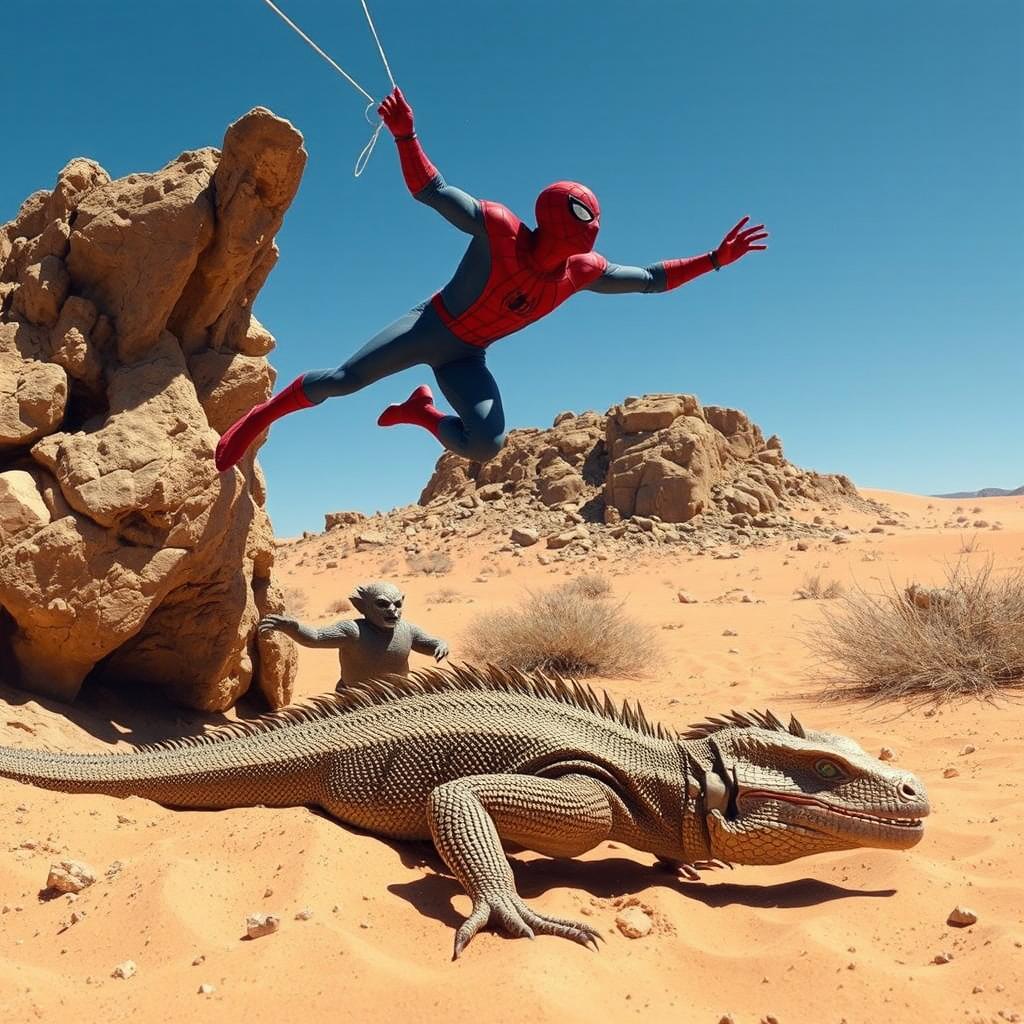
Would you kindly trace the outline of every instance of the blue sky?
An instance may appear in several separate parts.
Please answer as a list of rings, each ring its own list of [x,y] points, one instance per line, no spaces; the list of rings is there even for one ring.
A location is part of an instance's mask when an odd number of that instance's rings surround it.
[[[929,493],[1023,483],[1024,259],[1024,6],[1016,0],[900,0],[733,2],[566,0],[377,0],[373,13],[399,82],[414,105],[423,145],[450,182],[530,216],[536,191],[554,179],[575,178],[593,186],[604,207],[599,249],[614,261],[639,264],[706,251],[743,213],[768,223],[771,248],[665,296],[578,296],[543,321],[489,350],[511,426],[547,426],[560,410],[604,409],[630,394],[677,390],[747,411],[800,465],[848,473],[860,485]],[[0,82],[5,98],[5,156],[0,162],[0,222],[74,155],[91,155],[115,176],[160,167],[184,149],[219,144],[227,124],[255,105],[266,105],[302,130],[311,159],[278,241],[283,253],[255,308],[280,345],[271,358],[284,384],[306,370],[339,364],[371,334],[446,282],[466,239],[406,194],[387,135],[359,181],[350,169],[369,132],[361,98],[257,0],[6,1]],[[323,512],[351,508],[369,511],[415,500],[440,451],[425,431],[374,426],[379,410],[428,377],[418,369],[278,423],[260,456],[269,481],[269,508],[279,534],[322,528]],[[282,0],[281,6],[374,95],[388,83],[356,0]]]

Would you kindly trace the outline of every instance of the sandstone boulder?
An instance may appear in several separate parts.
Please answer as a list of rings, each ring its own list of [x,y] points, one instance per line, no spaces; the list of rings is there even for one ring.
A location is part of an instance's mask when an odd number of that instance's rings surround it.
[[[267,330],[250,316],[252,301],[277,257],[273,237],[298,186],[305,158],[301,135],[288,123],[259,108],[229,127],[223,148],[185,152],[161,171],[113,180],[93,161],[76,159],[61,171],[54,190],[31,195],[12,222],[0,228],[0,477],[0,662],[11,669],[14,684],[71,700],[87,675],[126,685],[154,686],[193,708],[223,710],[254,685],[273,707],[289,702],[296,665],[292,646],[254,634],[260,616],[285,609],[273,579],[273,534],[264,509],[265,485],[251,455],[230,473],[218,474],[211,460],[218,432],[270,392],[274,375],[264,357],[275,344]]]
[[[516,497],[531,499],[547,507],[564,506],[593,509],[593,517],[613,526],[623,518],[656,518],[662,523],[685,523],[705,513],[754,516],[775,512],[791,500],[857,496],[849,479],[801,470],[786,461],[777,436],[765,440],[759,428],[740,410],[702,405],[694,395],[659,394],[628,398],[603,414],[560,412],[550,430],[527,429],[511,431],[506,445],[496,458],[484,464],[473,463],[447,452],[441,457],[420,499],[422,505],[448,497],[469,498],[499,485]]]

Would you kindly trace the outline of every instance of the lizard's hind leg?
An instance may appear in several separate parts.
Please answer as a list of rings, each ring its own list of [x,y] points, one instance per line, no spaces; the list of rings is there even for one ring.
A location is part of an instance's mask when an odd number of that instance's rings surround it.
[[[456,933],[454,952],[456,959],[471,939],[489,921],[510,936],[531,938],[536,934],[558,935],[594,947],[600,934],[587,924],[541,915],[530,909],[516,892],[512,872],[502,847],[502,838],[547,855],[569,857],[589,850],[609,836],[613,817],[606,792],[598,782],[579,774],[553,779],[511,774],[467,776],[437,786],[428,797],[427,817],[437,849],[473,901],[472,912]]]

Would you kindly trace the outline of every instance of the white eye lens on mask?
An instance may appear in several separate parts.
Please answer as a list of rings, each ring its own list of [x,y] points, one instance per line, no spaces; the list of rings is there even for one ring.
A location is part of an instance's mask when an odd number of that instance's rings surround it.
[[[581,221],[586,222],[591,222],[594,218],[593,213],[583,204],[574,198],[570,198],[570,208],[575,217]]]

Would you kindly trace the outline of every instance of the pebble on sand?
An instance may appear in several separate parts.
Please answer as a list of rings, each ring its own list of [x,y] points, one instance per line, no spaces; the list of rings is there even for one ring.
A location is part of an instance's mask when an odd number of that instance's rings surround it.
[[[111,973],[111,977],[118,979],[128,979],[134,976],[137,972],[137,966],[133,960],[127,960],[114,967]]]
[[[683,590],[680,590],[677,595],[679,602],[685,604],[693,604],[698,603],[698,598],[687,591]]]
[[[251,939],[262,937],[276,932],[280,926],[280,918],[273,914],[261,913],[256,913],[246,916],[246,935]]]
[[[623,909],[616,917],[616,926],[625,937],[633,939],[644,937],[650,933],[653,927],[653,922],[649,915],[641,908],[637,906],[631,906]]]
[[[197,993],[203,995],[210,995],[216,991],[216,986],[209,983],[202,983],[198,988]]]
[[[950,913],[947,919],[947,924],[957,927],[966,927],[974,924],[978,921],[978,916],[976,912],[970,908],[958,904]]]
[[[47,888],[63,893],[77,893],[95,883],[97,877],[95,869],[82,862],[70,860],[64,860],[50,866],[47,882]]]
[[[943,772],[943,777],[948,779],[958,777],[960,773],[957,768],[951,767],[947,767]]]
[[[879,755],[879,759],[883,761],[895,761],[897,758],[897,753],[891,748],[886,746],[881,748]]]

